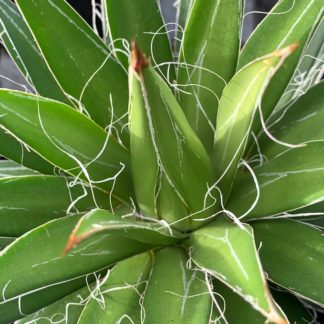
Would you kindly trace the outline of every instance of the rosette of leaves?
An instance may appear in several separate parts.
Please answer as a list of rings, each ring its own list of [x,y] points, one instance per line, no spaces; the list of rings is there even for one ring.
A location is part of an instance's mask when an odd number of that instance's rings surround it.
[[[324,243],[321,229],[324,191],[324,83],[320,82],[323,58],[323,0],[301,1],[281,0],[265,18],[241,49],[240,39],[243,19],[243,0],[178,1],[176,38],[172,46],[157,3],[152,0],[104,0],[99,10],[103,32],[101,37],[64,0],[0,0],[0,18],[2,42],[30,84],[33,93],[0,89],[0,153],[5,159],[0,162],[0,245],[0,323],[128,323],[309,323],[312,319],[312,310],[324,305]]]

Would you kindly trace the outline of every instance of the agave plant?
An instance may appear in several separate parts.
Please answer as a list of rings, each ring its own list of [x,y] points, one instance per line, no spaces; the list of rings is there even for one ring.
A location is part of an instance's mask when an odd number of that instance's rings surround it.
[[[0,0],[1,37],[4,45],[28,81],[32,91],[0,90],[0,153],[5,159],[0,162],[0,323],[146,323],[308,323],[312,321],[313,311],[324,306],[324,242],[321,229],[324,191],[324,83],[320,81],[323,70],[323,0],[281,0],[259,25],[242,48],[241,41],[244,2],[240,0],[177,1],[177,23],[166,25],[155,0],[104,0],[94,11],[102,23],[103,36],[93,29],[63,0]],[[170,41],[169,32],[176,36]]]

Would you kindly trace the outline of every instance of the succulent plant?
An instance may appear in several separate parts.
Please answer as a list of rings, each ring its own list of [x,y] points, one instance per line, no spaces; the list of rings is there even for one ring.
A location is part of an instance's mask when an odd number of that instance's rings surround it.
[[[158,3],[153,0],[109,0],[94,8],[94,21],[98,24],[92,28],[63,0],[0,0],[0,21],[2,42],[31,86],[20,91],[0,89],[0,154],[5,158],[0,163],[0,323],[156,323],[310,323],[313,319],[313,310],[324,306],[324,244],[322,226],[324,187],[324,83],[320,81],[323,70],[323,0],[281,0],[265,18],[242,47],[241,41],[244,0],[177,0],[177,22],[164,24]]]

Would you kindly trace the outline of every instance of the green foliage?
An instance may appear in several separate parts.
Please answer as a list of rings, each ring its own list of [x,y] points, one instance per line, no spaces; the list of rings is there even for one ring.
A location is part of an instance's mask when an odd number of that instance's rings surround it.
[[[324,306],[324,244],[322,232],[324,205],[322,201],[324,196],[324,82],[319,81],[323,68],[323,0],[296,1],[280,0],[240,50],[240,37],[243,20],[244,0],[183,0],[177,2],[176,40],[171,43],[156,1],[102,0],[101,17],[104,34],[102,38],[63,0],[0,0],[0,24],[2,42],[33,90],[33,94],[6,89],[0,89],[0,155],[7,159],[0,162],[0,324],[17,323],[127,323],[307,323],[311,321],[311,308]]]

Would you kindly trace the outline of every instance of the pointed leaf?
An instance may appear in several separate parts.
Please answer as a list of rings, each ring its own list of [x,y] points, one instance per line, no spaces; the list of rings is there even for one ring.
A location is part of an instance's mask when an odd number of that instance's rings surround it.
[[[173,5],[176,6],[177,13],[176,14],[176,22],[184,31],[187,22],[190,11],[192,7],[193,3],[194,0],[179,0]],[[175,36],[180,36],[177,32],[177,35]]]
[[[77,323],[86,302],[90,298],[90,294],[93,293],[95,294],[95,285],[88,285],[68,295],[41,309],[36,312],[29,315],[15,322],[15,324],[41,323],[47,321],[54,318],[58,319],[64,318],[67,323]]]
[[[280,213],[296,209],[309,205],[323,199],[324,195],[323,180],[324,182],[324,158],[323,154],[324,146],[324,142],[315,142],[307,144],[307,146],[288,150],[261,166],[257,167],[253,170],[258,182],[258,187],[257,187],[250,174],[243,173],[239,175],[236,182],[229,202],[227,208],[239,216],[245,215],[247,219],[263,217],[276,215]]]
[[[324,82],[321,82],[313,87],[305,94],[299,97],[299,99],[287,109],[277,114],[277,120],[269,130],[274,137],[282,142],[296,145],[307,142],[312,141],[324,140],[324,130],[323,126],[324,120]],[[281,145],[274,142],[265,135],[263,135],[259,141],[262,153],[269,159],[270,159],[288,149],[283,145]]]
[[[78,321],[78,324],[99,323],[121,323],[122,319],[131,321],[135,323],[141,322],[141,313],[140,298],[144,291],[150,272],[152,264],[152,256],[149,254],[142,254],[120,262],[109,272],[100,286],[102,305],[96,300],[92,298],[86,305]]]
[[[323,287],[324,275],[323,271],[324,261],[324,247],[323,232],[311,226],[292,220],[285,219],[275,220],[263,221],[252,223],[254,229],[257,242],[262,244],[260,251],[260,256],[265,270],[268,274],[271,280],[297,294],[322,306],[324,305],[324,296]],[[293,263],[293,271],[290,270]]]
[[[70,294],[87,285],[90,285],[100,274],[96,273],[79,278],[42,288],[39,290],[26,294],[21,295],[19,298],[6,302],[0,303],[0,313],[1,315],[0,324],[6,324],[22,318],[29,314],[33,317],[34,313],[40,310],[41,313],[46,312],[48,306],[49,310],[51,310],[55,307],[54,305],[60,304],[60,299]],[[36,322],[44,324],[49,320],[43,317]],[[75,308],[70,305],[68,310],[75,310]]]
[[[210,314],[211,299],[202,273],[196,270],[189,270],[187,267],[188,258],[182,249],[173,247],[160,250],[155,253],[153,268],[144,297],[145,323],[155,324],[162,323],[173,323],[177,324],[184,323],[208,323]]]
[[[139,108],[146,116],[146,122],[149,128],[149,135],[153,144],[151,151],[155,153],[159,168],[177,194],[188,207],[189,213],[202,212],[203,215],[196,215],[198,219],[212,214],[215,208],[215,203],[205,198],[208,189],[208,185],[214,181],[214,175],[209,157],[203,146],[187,121],[185,116],[171,91],[166,84],[161,78],[149,65],[145,57],[135,47],[132,63],[132,82],[140,82],[136,89],[141,89],[142,100],[138,100],[137,104],[145,106]],[[197,223],[190,226],[197,226]],[[194,189],[191,184],[195,184]]]
[[[303,49],[322,15],[322,11],[324,3],[324,0],[297,1],[291,0],[281,0],[278,3],[261,23],[251,36],[243,48],[239,58],[239,68],[241,68],[259,57],[283,47],[296,42],[299,44],[299,48],[284,63],[276,75],[275,75],[265,93],[262,103],[262,113],[265,120],[269,117],[287,86],[296,68]],[[255,135],[260,131],[261,127],[260,119],[256,117],[253,127]]]
[[[324,46],[324,18],[322,18],[302,54],[297,68],[289,84],[275,109],[279,109],[283,108],[297,99],[300,95],[304,93],[311,87],[319,81],[323,72]]]
[[[303,220],[303,222],[308,224],[315,225],[317,227],[322,229],[323,231],[324,229],[324,217],[322,216],[321,217],[317,217],[313,219],[309,218],[305,220]],[[323,203],[321,209],[322,215],[324,214],[323,209],[324,211],[323,207]]]
[[[225,88],[220,103],[215,136],[214,159],[220,183],[219,185],[225,198],[227,198],[235,176],[238,164],[243,153],[255,113],[265,88],[268,84],[270,79],[276,70],[287,56],[289,56],[297,46],[293,44],[257,60],[248,65],[237,73]]]
[[[26,23],[23,19],[16,6],[11,0],[2,0],[0,3],[0,25],[2,25],[4,31],[1,36],[3,43],[11,57],[20,69],[23,74],[39,94],[50,98],[59,100],[66,103],[69,103],[69,101],[58,84],[48,67]]]
[[[172,223],[187,216],[188,212],[186,207],[175,192],[174,188],[169,183],[158,164],[158,160],[152,137],[144,99],[142,86],[133,72],[131,67],[130,72],[130,101],[129,120],[130,142],[131,159],[132,175],[137,202],[142,213],[150,217],[160,218]],[[185,227],[188,223],[187,218],[185,220],[176,224],[175,228]],[[137,49],[133,48],[133,55],[136,54]]]
[[[0,303],[7,302],[18,299],[21,295],[33,291],[37,291],[51,285],[81,277],[98,270],[103,269],[116,262],[130,256],[150,249],[150,246],[116,235],[109,235],[105,234],[96,236],[93,240],[88,240],[83,246],[82,242],[77,249],[67,256],[63,256],[63,251],[69,236],[71,232],[80,218],[80,215],[75,215],[70,217],[54,220],[29,232],[17,240],[0,253],[0,265],[1,269],[0,278],[0,289],[2,292],[0,299]],[[20,260],[19,267],[17,267],[17,260]]]
[[[34,175],[39,175],[39,173],[38,172],[27,168],[17,163],[11,161],[5,160],[0,160],[0,178],[7,177],[17,176]]]
[[[171,185],[166,176],[162,174],[160,177],[158,185],[158,195],[156,205],[157,203],[156,209],[157,208],[159,218],[165,221],[169,224],[172,224],[172,228],[176,229],[180,231],[185,231],[193,226],[191,217],[188,217],[189,215],[188,207],[185,205],[179,196],[175,191],[173,186]]]
[[[129,120],[130,142],[132,177],[134,184],[134,188],[138,205],[141,211],[145,214],[151,217],[157,216],[156,213],[156,191],[158,180],[159,167],[152,140],[150,133],[149,124],[146,114],[144,97],[143,96],[140,82],[136,80],[134,75],[130,70],[130,87],[130,101]]]
[[[194,232],[191,237],[188,243],[192,253],[192,259],[198,266],[204,269],[227,285],[237,293],[268,319],[273,321],[278,324],[280,317],[275,308],[267,287],[258,256],[251,227],[247,225],[241,228],[222,217],[209,225]]]
[[[0,179],[0,236],[19,236],[31,229],[47,222],[53,219],[60,218],[72,213],[88,211],[96,207],[96,203],[108,209],[109,202],[109,198],[107,194],[94,188],[95,201],[89,189],[79,184],[70,185],[72,180],[68,178],[49,176],[24,176],[22,177],[12,177]]]
[[[112,57],[107,47],[81,17],[70,7],[66,1],[58,0],[36,0],[31,2],[27,0],[16,1],[44,56],[48,65],[62,88],[78,104],[81,111],[85,110],[99,125],[106,127],[111,121],[112,116],[117,120],[127,112],[127,77],[125,72]],[[124,122],[120,121],[114,125],[119,128],[123,127]]]
[[[152,223],[140,221],[136,221],[127,219],[108,211],[99,209],[95,209],[82,217],[75,227],[70,237],[66,247],[66,252],[75,247],[75,245],[98,234],[102,235],[103,233],[107,234],[114,233],[126,238],[133,239],[137,241],[154,245],[168,245],[174,243],[185,237],[177,233],[169,233],[168,229],[157,223]]]
[[[189,14],[193,4],[194,0],[178,0],[174,2],[173,6],[176,7],[176,18],[175,25],[174,30],[175,28],[175,33],[173,43],[173,47],[175,54],[179,54],[178,53],[180,49],[186,24],[187,24]]]
[[[38,171],[43,174],[55,174],[55,167],[41,157],[33,151],[28,149],[21,143],[15,138],[11,135],[5,130],[0,127],[0,155],[18,163],[21,164],[30,169]]]
[[[288,45],[295,42],[306,42],[316,22],[321,15],[323,0],[300,1],[284,0],[280,0],[277,4],[262,21],[244,46],[239,58],[239,68],[241,68],[257,58],[277,49]],[[290,60],[297,59],[292,56],[291,55]],[[294,55],[298,58],[297,51]],[[273,32],[274,28],[277,32]],[[288,59],[286,63],[290,63]]]
[[[311,224],[324,228],[324,200],[318,202],[300,209],[295,210],[291,212],[292,216],[296,214],[300,216],[301,216],[302,221]]]
[[[256,310],[247,302],[240,296],[220,281],[215,279],[213,283],[214,290],[217,295],[215,296],[221,310],[224,310],[224,316],[229,324],[242,324],[242,320],[246,323],[253,324],[263,324],[266,322],[266,318]],[[217,314],[218,318],[221,314]]]
[[[175,74],[172,55],[167,32],[158,5],[157,1],[138,0],[134,1],[124,0],[105,0],[110,34],[113,48],[116,50],[116,55],[126,68],[128,65],[128,58],[124,53],[118,52],[118,49],[125,51],[123,40],[125,40],[130,44],[132,39],[136,39],[142,51],[152,58],[153,65],[169,62],[170,66],[166,65],[160,67],[161,71],[172,82],[175,78]]]
[[[281,307],[284,311],[288,318],[291,323],[302,323],[307,324],[311,323],[314,319],[315,315],[310,308],[307,308],[307,304],[303,301],[299,299],[294,295],[283,290],[276,288],[271,290],[272,294],[277,302]]]
[[[219,281],[213,281],[214,291],[218,294],[216,297],[219,302],[219,307],[224,310],[224,315],[228,323],[233,324],[241,324],[243,319],[245,323],[258,324],[264,324],[267,319],[255,310],[245,301],[238,295]],[[279,291],[276,289],[271,289],[271,292],[274,297],[275,301],[285,312],[291,323],[297,323],[304,324],[312,322],[312,315],[298,299],[293,295],[283,291]]]
[[[180,90],[180,104],[184,111],[191,126],[198,135],[209,153],[213,145],[218,104],[224,87],[234,74],[236,67],[240,41],[239,39],[242,8],[242,1],[238,0],[196,0],[193,4],[186,26],[180,52],[180,64],[178,74],[178,82]]]
[[[96,124],[85,116],[70,107],[52,100],[13,91],[0,90],[0,125],[7,129],[47,160],[67,172],[83,179],[108,191],[114,190],[111,194],[126,202],[132,194],[132,186],[130,177],[128,173],[129,163],[129,155],[126,149]]]

